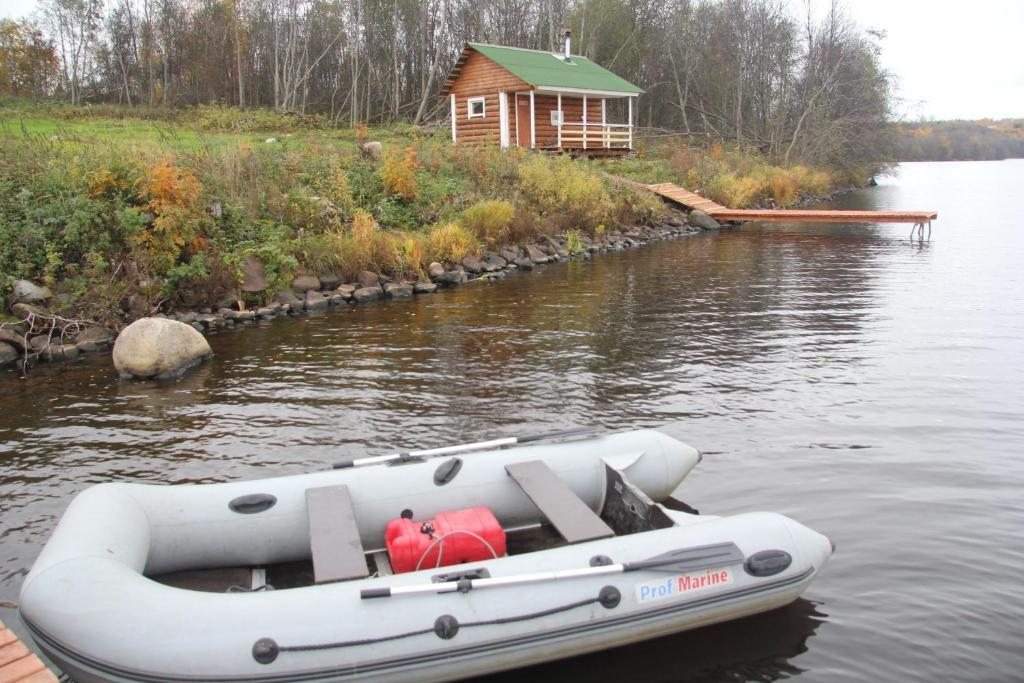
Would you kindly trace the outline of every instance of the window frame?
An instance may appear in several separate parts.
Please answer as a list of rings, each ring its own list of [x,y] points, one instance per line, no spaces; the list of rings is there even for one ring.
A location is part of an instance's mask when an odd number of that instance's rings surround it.
[[[476,96],[467,98],[467,119],[482,118],[486,118],[486,96]],[[476,103],[480,103],[480,113],[474,114],[473,111],[473,105]]]

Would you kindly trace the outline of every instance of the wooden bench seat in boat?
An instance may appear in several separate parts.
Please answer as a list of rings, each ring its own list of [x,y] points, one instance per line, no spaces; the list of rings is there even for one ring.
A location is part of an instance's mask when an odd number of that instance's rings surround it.
[[[613,537],[615,532],[570,489],[566,483],[555,474],[547,464],[540,460],[506,464],[505,469],[550,523],[569,544]]]
[[[336,485],[306,489],[306,500],[314,578],[316,584],[368,577],[369,573],[348,487],[344,485]]]

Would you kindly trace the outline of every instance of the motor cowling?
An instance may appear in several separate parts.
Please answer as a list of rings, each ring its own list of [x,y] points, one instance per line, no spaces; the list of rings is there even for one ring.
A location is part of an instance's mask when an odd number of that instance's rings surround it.
[[[388,523],[385,534],[386,546],[394,573],[400,573],[501,557],[506,554],[506,534],[491,510],[485,506],[439,513],[432,520],[416,521],[409,518],[394,519]]]

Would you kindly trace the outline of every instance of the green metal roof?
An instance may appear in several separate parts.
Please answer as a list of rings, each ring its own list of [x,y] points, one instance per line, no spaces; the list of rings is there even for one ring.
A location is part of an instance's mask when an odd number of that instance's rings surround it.
[[[581,56],[571,55],[569,63],[561,55],[549,52],[468,42],[469,46],[504,68],[531,86],[557,89],[561,88],[610,92],[629,94],[641,94],[643,90],[608,70]]]

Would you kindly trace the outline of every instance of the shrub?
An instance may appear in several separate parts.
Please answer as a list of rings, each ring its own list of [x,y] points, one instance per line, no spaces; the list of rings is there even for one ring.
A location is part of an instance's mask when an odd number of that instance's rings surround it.
[[[534,156],[523,162],[520,167],[521,190],[529,202],[548,219],[550,226],[556,230],[574,227],[592,232],[596,226],[608,220],[614,206],[601,178],[568,157],[548,158]]]
[[[410,146],[405,149],[401,156],[392,155],[386,160],[380,173],[385,188],[389,193],[402,199],[407,202],[415,202],[419,196],[420,188],[416,175],[419,165],[415,149]]]
[[[326,245],[331,255],[330,259],[322,261],[319,265],[325,270],[337,270],[340,274],[351,277],[363,270],[370,270],[395,273],[403,269],[404,262],[396,237],[379,229],[371,214],[361,210],[356,211],[350,228],[333,230],[325,234]]]
[[[433,228],[428,234],[425,247],[424,260],[453,263],[458,263],[467,255],[475,253],[479,250],[479,243],[471,232],[455,223],[446,223]]]
[[[479,240],[488,246],[493,247],[500,245],[507,240],[510,226],[515,214],[515,208],[511,203],[501,200],[485,200],[472,205],[463,212],[462,219],[462,225],[472,232]]]
[[[575,254],[583,252],[585,250],[585,246],[582,240],[580,232],[577,230],[568,230],[565,235],[566,239],[566,249],[571,254]]]

